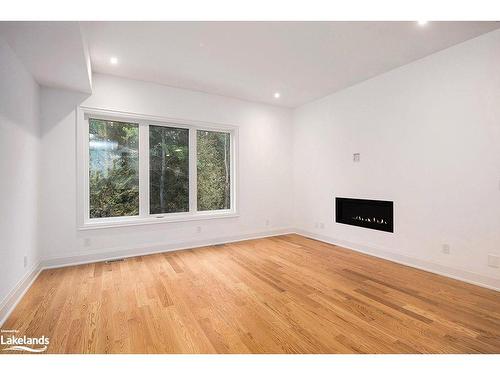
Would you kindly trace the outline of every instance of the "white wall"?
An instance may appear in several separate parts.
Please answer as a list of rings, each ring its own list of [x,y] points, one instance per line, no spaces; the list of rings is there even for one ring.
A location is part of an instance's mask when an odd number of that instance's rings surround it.
[[[10,294],[40,261],[37,243],[38,207],[38,167],[39,143],[39,87],[32,77],[22,65],[8,45],[0,37],[0,227],[0,322],[2,318],[2,307],[12,295]],[[24,256],[27,256],[28,264],[24,266]]]
[[[296,109],[294,115],[294,216],[297,227],[320,238],[416,265],[500,288],[500,270],[487,266],[487,254],[500,252],[500,31],[494,31],[392,71]],[[395,201],[395,229],[393,234],[334,223],[334,196],[389,200]],[[441,252],[443,242],[451,245],[451,255],[446,255]],[[361,153],[361,163],[353,163],[352,157],[355,152]],[[315,222],[325,223],[325,229],[315,228]]]
[[[43,214],[41,225],[41,245],[45,256],[57,264],[56,258],[78,257],[74,261],[85,260],[85,254],[107,254],[114,251],[149,251],[188,246],[213,240],[234,238],[262,233],[278,232],[292,227],[292,168],[291,159],[292,151],[291,110],[154,84],[97,74],[93,76],[94,93],[88,97],[82,94],[54,89],[42,89],[42,123],[41,210]],[[239,129],[239,203],[240,217],[219,219],[79,231],[77,230],[76,159],[75,107],[79,104],[92,107],[150,115],[237,125]],[[201,233],[196,233],[197,225],[202,227]]]

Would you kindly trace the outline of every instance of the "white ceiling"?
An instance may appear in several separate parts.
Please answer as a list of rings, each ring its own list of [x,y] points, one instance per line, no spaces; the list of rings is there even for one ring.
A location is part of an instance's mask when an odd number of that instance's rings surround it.
[[[431,22],[422,28],[415,22],[84,22],[82,28],[89,45],[93,71],[126,77],[255,101],[294,107],[357,83],[440,50],[500,27],[499,22]],[[110,56],[117,56],[119,61],[118,65],[110,65]],[[277,91],[281,93],[281,99],[275,99],[272,94]]]
[[[91,82],[90,61],[87,47],[82,37],[81,29],[78,22],[0,22],[0,37],[4,38],[38,83],[42,85],[91,93]]]
[[[38,82],[43,85],[87,92],[91,91],[91,78],[89,72],[89,51],[93,71],[260,102],[291,107],[295,107],[367,79],[440,50],[500,27],[500,22],[431,22],[422,28],[415,22],[82,22],[0,22],[0,36],[5,39]],[[109,64],[112,56],[119,57],[118,65]],[[275,92],[281,92],[281,99],[272,97]]]

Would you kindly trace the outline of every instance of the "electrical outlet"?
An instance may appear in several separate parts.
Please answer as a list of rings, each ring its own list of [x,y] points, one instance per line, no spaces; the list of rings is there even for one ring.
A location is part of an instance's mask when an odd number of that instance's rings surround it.
[[[199,233],[201,233],[202,229],[202,227],[201,226],[197,226],[196,228],[196,232]]]
[[[442,253],[446,254],[450,254],[450,245],[448,244],[443,244],[442,247]]]
[[[266,219],[265,224],[267,226],[271,225],[270,224],[270,220],[268,219]]]
[[[25,254],[24,259],[24,267],[25,269],[28,265],[28,258]]]
[[[320,223],[320,228],[323,229],[325,228],[325,224],[324,223]]]
[[[91,244],[91,239],[89,238],[85,238],[84,241],[84,245],[85,247],[89,247]]]
[[[496,268],[500,268],[500,255],[490,254],[488,254],[488,266],[491,267]]]
[[[353,156],[353,162],[360,162],[360,153],[354,153]]]

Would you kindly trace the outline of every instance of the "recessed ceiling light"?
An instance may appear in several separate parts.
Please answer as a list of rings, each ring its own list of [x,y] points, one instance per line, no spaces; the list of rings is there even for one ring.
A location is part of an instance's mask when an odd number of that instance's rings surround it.
[[[116,57],[112,57],[110,58],[110,62],[112,65],[116,65],[118,62],[118,58]]]
[[[279,92],[275,92],[274,94],[274,98],[276,98],[276,99],[280,98],[281,94]]]
[[[429,22],[427,21],[417,21],[418,25],[423,26],[424,26]]]

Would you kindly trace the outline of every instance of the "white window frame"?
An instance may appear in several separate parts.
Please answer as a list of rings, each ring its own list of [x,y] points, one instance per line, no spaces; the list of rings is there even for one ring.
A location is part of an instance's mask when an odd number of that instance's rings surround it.
[[[77,110],[77,188],[78,206],[77,213],[78,228],[82,230],[128,226],[211,219],[219,219],[239,216],[238,209],[238,127],[231,125],[208,123],[198,121],[177,119],[108,110],[81,106]],[[107,218],[90,218],[89,183],[89,118],[96,118],[105,120],[137,123],[139,127],[139,215]],[[157,214],[149,214],[149,125],[189,129],[189,212]],[[217,131],[229,133],[231,142],[230,159],[230,182],[231,208],[226,210],[197,211],[197,130]]]

